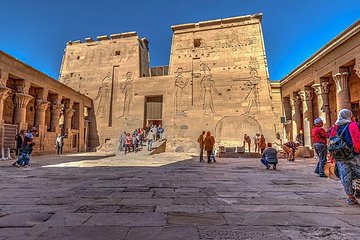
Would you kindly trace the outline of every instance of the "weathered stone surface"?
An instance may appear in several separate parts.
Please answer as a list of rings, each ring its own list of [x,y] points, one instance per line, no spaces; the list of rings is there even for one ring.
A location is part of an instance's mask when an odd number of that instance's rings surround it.
[[[0,239],[114,239],[169,239],[169,235],[176,239],[302,239],[357,239],[360,233],[358,219],[360,208],[347,206],[346,197],[339,182],[317,177],[312,171],[316,161],[312,159],[298,159],[295,164],[287,163],[284,159],[280,160],[277,171],[267,170],[260,164],[259,159],[218,159],[218,163],[210,165],[200,163],[189,155],[170,153],[160,155],[155,159],[140,152],[135,155],[119,155],[108,158],[89,158],[86,168],[82,167],[85,156],[64,157],[61,164],[58,159],[50,157],[33,157],[33,164],[30,171],[9,167],[10,162],[0,161],[2,180],[0,191]]]

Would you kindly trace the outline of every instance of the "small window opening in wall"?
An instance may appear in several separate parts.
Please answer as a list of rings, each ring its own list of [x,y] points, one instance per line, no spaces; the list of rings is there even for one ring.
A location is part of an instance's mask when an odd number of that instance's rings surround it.
[[[106,140],[105,138],[105,143],[106,143],[112,139],[108,138]]]
[[[201,43],[202,39],[194,39],[194,47],[200,47],[201,45]]]
[[[351,103],[351,109],[354,110],[359,110],[360,109],[360,105],[359,102],[355,102]]]
[[[115,51],[115,56],[119,56],[121,53],[121,51]]]
[[[31,113],[33,110],[33,106],[30,106],[30,109],[29,109]]]
[[[77,56],[77,60],[81,59],[80,58],[80,56]]]

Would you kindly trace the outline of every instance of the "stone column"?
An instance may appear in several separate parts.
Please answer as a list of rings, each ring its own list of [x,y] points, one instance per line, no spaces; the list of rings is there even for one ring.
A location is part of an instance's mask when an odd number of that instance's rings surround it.
[[[332,76],[336,85],[336,94],[337,108],[337,112],[338,112],[342,109],[351,109],[350,95],[348,78],[349,74],[348,72],[340,72]]]
[[[7,83],[9,75],[9,72],[4,69],[0,69],[0,121],[4,120],[3,119],[4,99],[5,100],[9,95],[10,90],[7,86]]]
[[[296,93],[293,93],[293,96],[291,96],[290,101],[292,112],[292,131],[293,141],[295,141],[295,139],[301,129],[301,119],[300,108],[301,100],[300,96]]]
[[[311,135],[311,131],[313,124],[313,102],[312,104],[313,96],[313,90],[311,89],[306,89],[304,90],[299,92],[300,97],[301,97],[303,109],[303,116],[304,136],[304,145],[307,146],[311,146],[312,144]]]
[[[45,125],[45,114],[47,109],[49,105],[49,101],[48,103],[47,98],[48,91],[44,89],[39,89],[37,93],[37,96],[35,102],[35,118],[34,125],[39,129],[37,130],[46,132]]]
[[[34,125],[40,129],[38,130],[42,130],[40,128],[44,127],[45,125],[45,113],[49,105],[50,104],[46,101],[44,101],[37,99],[36,98],[35,107],[35,123]]]
[[[63,128],[66,134],[69,134],[72,128],[72,117],[75,111],[73,108],[73,102],[74,101],[70,100],[66,102],[64,110],[64,123]]]
[[[50,130],[53,132],[60,133],[59,122],[60,116],[63,110],[63,106],[61,103],[61,96],[58,96],[58,98],[52,100],[51,105],[51,110],[50,108],[51,115]]]
[[[27,105],[29,102],[33,97],[30,95],[22,93],[15,93],[14,104],[14,119],[13,123],[18,125],[20,130],[23,129],[27,129],[26,116],[26,109]]]
[[[328,82],[321,82],[323,83],[319,83],[312,85],[317,96],[318,102],[318,109],[319,117],[323,120],[324,124],[324,128],[326,129],[330,128],[330,116],[329,97],[330,83]]]
[[[10,89],[6,87],[0,87],[0,121],[4,120],[3,119],[3,115],[4,103],[5,99],[9,96]]]

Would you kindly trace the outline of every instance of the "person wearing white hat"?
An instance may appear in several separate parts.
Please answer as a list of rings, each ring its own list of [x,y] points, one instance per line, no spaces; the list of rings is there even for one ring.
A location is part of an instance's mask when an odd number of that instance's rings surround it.
[[[327,141],[328,135],[323,128],[323,120],[320,118],[316,118],[314,121],[314,127],[312,130],[311,134],[312,136],[313,146],[318,157],[318,162],[314,172],[320,176],[318,177],[327,177],[324,172],[324,167],[326,163],[327,159]]]

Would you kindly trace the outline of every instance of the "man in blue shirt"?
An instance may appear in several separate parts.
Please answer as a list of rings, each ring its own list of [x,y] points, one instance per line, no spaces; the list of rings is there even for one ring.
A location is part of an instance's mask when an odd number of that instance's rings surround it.
[[[270,142],[267,143],[267,147],[264,151],[262,155],[261,161],[266,167],[266,169],[270,169],[270,164],[274,165],[273,166],[273,170],[276,170],[276,166],[278,162],[277,154],[277,150],[276,149],[272,147],[272,143]]]

